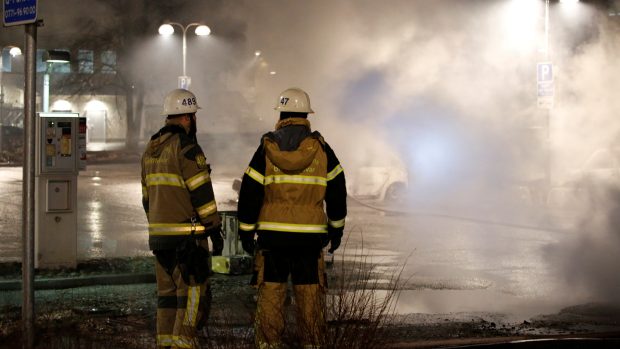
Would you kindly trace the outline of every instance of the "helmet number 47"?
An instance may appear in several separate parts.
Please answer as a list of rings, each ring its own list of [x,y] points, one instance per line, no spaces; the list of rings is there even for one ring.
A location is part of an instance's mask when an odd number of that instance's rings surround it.
[[[280,101],[280,104],[283,105],[287,105],[287,104],[289,100],[290,99],[286,97],[282,97]]]
[[[196,99],[194,98],[187,98],[182,100],[182,105],[186,106],[187,105],[195,105],[196,103]]]

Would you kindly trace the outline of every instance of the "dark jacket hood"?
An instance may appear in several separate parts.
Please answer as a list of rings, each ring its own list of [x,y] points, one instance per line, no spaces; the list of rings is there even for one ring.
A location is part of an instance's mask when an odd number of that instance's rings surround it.
[[[311,133],[309,120],[302,118],[289,118],[279,121],[276,125],[276,130],[265,135],[263,139],[264,150],[266,155],[273,164],[285,171],[299,171],[308,167],[312,163],[316,153],[321,146],[321,138],[318,132]]]
[[[186,133],[185,129],[179,125],[166,125],[153,135],[150,140],[145,151],[147,156],[156,158],[160,156],[162,152],[165,147],[171,140],[175,134],[182,134]]]

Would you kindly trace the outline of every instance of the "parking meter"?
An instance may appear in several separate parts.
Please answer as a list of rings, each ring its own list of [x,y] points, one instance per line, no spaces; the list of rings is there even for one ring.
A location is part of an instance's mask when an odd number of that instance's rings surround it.
[[[53,268],[75,268],[77,264],[77,179],[80,162],[80,155],[78,146],[79,134],[79,113],[38,113],[36,120],[35,182],[35,267],[44,269]]]

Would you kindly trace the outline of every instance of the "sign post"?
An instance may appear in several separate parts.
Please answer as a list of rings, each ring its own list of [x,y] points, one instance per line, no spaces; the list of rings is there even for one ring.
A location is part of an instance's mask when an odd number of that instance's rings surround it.
[[[545,165],[545,170],[546,188],[549,188],[551,181],[551,163],[552,159],[551,148],[551,111],[554,107],[554,77],[553,64],[550,62],[542,62],[537,64],[537,103],[539,108],[546,109],[545,118],[545,154],[546,158]]]
[[[554,105],[554,89],[553,66],[551,62],[543,62],[537,64],[537,87],[538,107],[544,109],[552,109]]]
[[[37,0],[3,0],[3,26],[25,25],[25,39],[24,46],[25,50],[24,81],[24,150],[22,204],[22,244],[23,248],[22,261],[22,348],[28,349],[34,348],[35,338],[34,282],[35,202],[35,129],[36,87],[36,64],[37,18]]]

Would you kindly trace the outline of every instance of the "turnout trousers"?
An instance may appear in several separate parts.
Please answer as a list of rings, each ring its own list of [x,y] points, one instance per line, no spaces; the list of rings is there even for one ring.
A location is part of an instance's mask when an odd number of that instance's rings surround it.
[[[195,282],[194,277],[190,275],[189,284],[184,281],[175,256],[175,250],[160,250],[154,252],[157,257],[156,268],[157,292],[158,296],[157,315],[157,348],[198,348],[196,334],[198,329],[205,325],[210,311],[211,295],[209,280],[199,284]],[[203,240],[204,244],[208,244],[207,240]]]
[[[326,279],[323,255],[321,250],[301,251],[269,250],[261,249],[256,252],[254,274],[251,283],[258,288],[258,296],[255,320],[255,339],[256,347],[260,349],[276,349],[281,347],[281,339],[285,325],[285,305],[289,275],[292,281],[297,323],[297,332],[303,348],[320,348],[326,331],[325,306]]]

